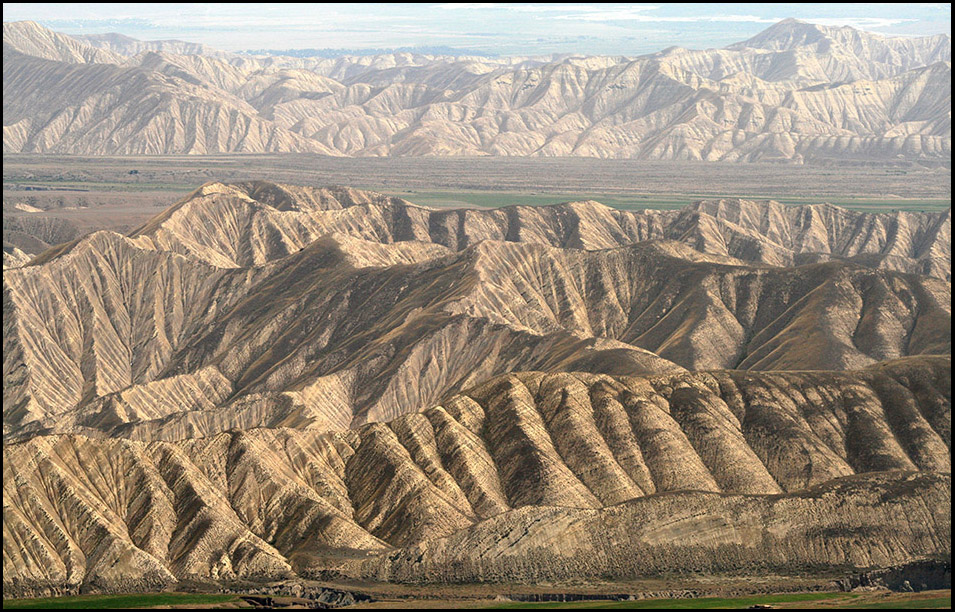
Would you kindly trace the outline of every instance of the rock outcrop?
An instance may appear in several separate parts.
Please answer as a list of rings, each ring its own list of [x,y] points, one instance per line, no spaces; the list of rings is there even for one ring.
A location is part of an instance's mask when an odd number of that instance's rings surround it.
[[[640,57],[503,58],[442,57],[405,54],[329,59],[237,56],[175,41],[140,42],[118,35],[71,38],[28,22],[4,23],[4,151],[87,155],[309,152],[355,156],[441,156],[454,155],[563,156],[712,161],[923,160],[951,160],[951,37],[889,38],[848,28],[832,28],[785,19],[752,39],[719,50],[670,49]]]
[[[570,578],[633,577],[665,572],[791,571],[899,565],[926,556],[950,553],[951,358],[919,356],[852,372],[719,372],[624,378],[580,373],[518,373],[496,378],[420,413],[331,435],[288,429],[256,429],[170,443],[87,438],[79,435],[42,436],[4,447],[4,594],[39,593],[48,588],[153,589],[175,580],[275,579],[336,569],[341,575],[386,580],[440,582],[565,580]]]
[[[887,261],[950,261],[950,215],[860,215],[829,207],[794,210],[745,202],[704,202],[682,212],[626,213],[587,203],[490,211],[436,211],[357,190],[297,188],[258,183],[206,186],[127,237],[102,231],[41,254],[24,267],[4,271],[4,432],[8,439],[41,432],[83,432],[169,440],[257,426],[288,426],[332,430],[391,419],[441,401],[445,396],[505,372],[532,370],[633,374],[706,369],[848,369],[909,355],[950,353],[950,281],[864,266]],[[830,259],[834,260],[786,268],[803,259]]]

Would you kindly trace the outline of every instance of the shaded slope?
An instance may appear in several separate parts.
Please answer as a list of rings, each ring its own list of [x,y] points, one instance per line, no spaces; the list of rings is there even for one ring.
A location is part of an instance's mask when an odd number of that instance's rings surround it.
[[[338,434],[319,434],[285,429],[227,433],[203,439],[151,444],[73,436],[41,437],[4,447],[4,542],[4,572],[4,592],[37,592],[47,587],[86,584],[102,589],[155,588],[174,579],[275,578],[337,567],[347,575],[414,581],[527,581],[585,576],[623,578],[665,571],[778,571],[886,565],[950,551],[950,478],[930,472],[949,472],[951,435],[950,358],[911,358],[856,372],[768,373],[719,372],[635,378],[574,374],[517,373],[495,379],[424,412]]]
[[[91,428],[137,438],[172,439],[264,425],[341,430],[359,422],[387,420],[438,402],[449,394],[498,374],[523,370],[581,370],[611,374],[652,373],[684,368],[846,369],[907,355],[950,352],[950,282],[864,267],[860,263],[907,268],[918,262],[950,262],[950,215],[863,215],[828,206],[792,209],[743,201],[705,201],[681,211],[629,213],[590,203],[480,211],[439,211],[348,188],[314,189],[261,183],[206,185],[126,238],[104,231],[43,253],[26,267],[4,271],[4,436]],[[853,259],[785,268],[802,260],[825,260],[840,252]],[[684,241],[632,242],[669,235]],[[778,266],[749,266],[731,255]]]

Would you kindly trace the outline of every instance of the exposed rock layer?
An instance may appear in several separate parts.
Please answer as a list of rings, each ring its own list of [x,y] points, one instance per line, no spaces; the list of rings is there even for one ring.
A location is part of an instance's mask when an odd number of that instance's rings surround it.
[[[37,593],[50,586],[79,585],[102,589],[153,589],[176,579],[278,578],[336,567],[347,575],[410,581],[522,581],[635,576],[665,571],[793,571],[810,568],[889,566],[950,550],[950,474],[951,404],[950,357],[910,358],[855,372],[760,373],[721,372],[629,378],[584,374],[511,374],[490,381],[424,412],[338,434],[259,429],[173,443],[91,439],[80,436],[39,437],[4,447],[4,594]]]
[[[142,439],[175,439],[255,426],[287,426],[332,430],[395,417],[437,403],[449,394],[506,371],[539,370],[631,374],[707,368],[780,369],[846,369],[907,355],[950,353],[950,282],[858,265],[950,261],[950,215],[863,215],[831,207],[796,209],[738,201],[703,202],[682,212],[625,213],[591,203],[484,211],[436,211],[366,192],[301,188],[255,183],[232,186],[209,184],[127,237],[103,231],[42,254],[26,267],[4,271],[4,434],[16,437],[42,431],[96,431]],[[838,260],[785,268],[796,261],[832,258]],[[730,255],[775,265],[750,266]],[[688,244],[653,239],[678,237]]]
[[[724,49],[697,51],[675,48],[640,57],[577,57],[556,59],[441,57],[401,54],[328,60],[232,55],[173,41],[146,43],[114,35],[72,38],[26,22],[4,23],[4,151],[95,155],[297,151],[359,156],[440,155],[573,156],[680,160],[793,161],[820,159],[951,159],[951,37],[889,38],[848,28],[830,28],[786,19],[751,39]]]

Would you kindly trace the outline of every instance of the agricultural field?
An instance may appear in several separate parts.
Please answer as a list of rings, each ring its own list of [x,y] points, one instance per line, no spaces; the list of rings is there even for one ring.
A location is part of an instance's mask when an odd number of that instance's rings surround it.
[[[236,602],[240,599],[236,595],[191,593],[149,593],[145,594],[103,594],[48,598],[3,600],[3,609],[108,609],[141,608],[202,605],[206,607]]]
[[[586,601],[534,603],[468,598],[443,599],[434,597],[393,599],[386,596],[375,601],[347,607],[358,609],[388,609],[416,607],[426,608],[515,609],[620,609],[746,609],[757,605],[786,609],[949,609],[951,605],[951,592],[947,590],[916,593],[898,593],[882,591],[853,593],[827,592],[768,594],[737,597],[707,597],[680,599],[646,599],[631,601],[593,600]],[[59,609],[184,608],[200,606],[204,608],[247,608],[255,606],[240,595],[168,592],[143,594],[88,595],[53,598],[4,600],[3,609]],[[275,604],[291,608],[307,606],[307,600],[289,597],[274,597]]]

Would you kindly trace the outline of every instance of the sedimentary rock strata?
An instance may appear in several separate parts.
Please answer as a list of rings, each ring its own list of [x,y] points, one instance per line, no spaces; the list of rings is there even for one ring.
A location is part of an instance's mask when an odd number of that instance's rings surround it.
[[[52,32],[32,22],[4,23],[4,151],[85,155],[210,153],[311,152],[348,156],[439,155],[568,156],[711,161],[802,161],[823,159],[944,160],[951,159],[951,37],[889,38],[857,30],[784,20],[749,40],[722,49],[690,50],[673,47],[641,57],[486,58],[429,56],[405,53],[330,59],[234,55],[175,41],[143,42],[116,35],[72,37]]]
[[[425,411],[339,433],[322,434],[291,429],[256,429],[176,442],[140,442],[69,435],[37,437],[4,447],[4,591],[36,593],[51,584],[85,584],[99,588],[154,588],[177,579],[276,578],[333,568],[348,575],[407,581],[524,581],[606,576],[631,577],[667,571],[731,572],[755,566],[780,570],[826,566],[887,566],[950,550],[951,391],[950,357],[909,358],[853,372],[737,372],[685,373],[648,377],[533,373],[511,374],[490,380]]]

